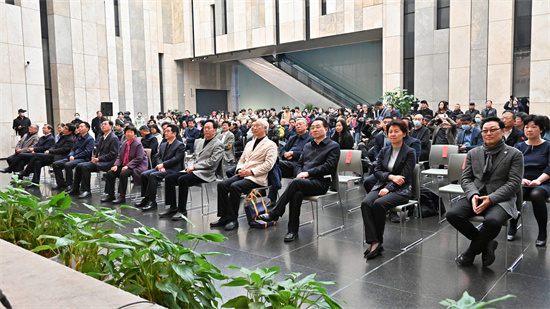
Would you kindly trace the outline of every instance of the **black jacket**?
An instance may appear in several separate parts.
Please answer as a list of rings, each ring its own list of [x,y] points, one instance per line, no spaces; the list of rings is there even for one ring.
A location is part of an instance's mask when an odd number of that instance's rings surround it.
[[[68,155],[73,147],[74,143],[74,137],[73,133],[68,135],[62,135],[58,141],[57,143],[56,143],[49,149],[48,150],[50,154],[54,155],[54,161],[55,161],[67,158]]]
[[[12,128],[17,132],[15,133],[21,136],[21,138],[24,134],[28,133],[28,129],[31,124],[31,120],[27,117],[20,118],[19,116],[13,120],[13,123]],[[21,127],[19,130],[18,127],[21,126]]]

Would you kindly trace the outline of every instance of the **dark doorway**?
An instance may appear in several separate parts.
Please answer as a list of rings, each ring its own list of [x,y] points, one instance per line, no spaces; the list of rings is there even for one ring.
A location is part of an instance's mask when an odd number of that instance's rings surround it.
[[[227,111],[228,104],[227,101],[227,90],[212,90],[196,89],[196,111],[201,115],[210,115],[214,110],[219,111]]]

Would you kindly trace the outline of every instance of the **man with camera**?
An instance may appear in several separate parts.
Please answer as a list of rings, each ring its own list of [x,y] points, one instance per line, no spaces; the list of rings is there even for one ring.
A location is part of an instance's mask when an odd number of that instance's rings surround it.
[[[430,130],[433,130],[432,141],[432,145],[455,145],[456,143],[457,126],[455,121],[454,121],[444,113],[442,113],[437,115],[429,122],[428,126]]]

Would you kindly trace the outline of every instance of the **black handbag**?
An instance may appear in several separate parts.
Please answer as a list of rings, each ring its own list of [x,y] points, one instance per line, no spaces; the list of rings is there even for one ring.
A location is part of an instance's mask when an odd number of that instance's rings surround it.
[[[267,222],[257,218],[261,214],[267,213],[266,206],[263,198],[259,191],[253,190],[245,197],[245,211],[249,225],[249,226],[253,228],[264,229],[271,226],[275,225],[277,221],[271,221]]]

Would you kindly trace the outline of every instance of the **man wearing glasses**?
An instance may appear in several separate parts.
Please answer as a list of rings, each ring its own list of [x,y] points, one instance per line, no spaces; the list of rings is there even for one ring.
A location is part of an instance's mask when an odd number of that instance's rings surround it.
[[[468,152],[463,173],[460,181],[465,197],[459,200],[447,213],[447,221],[472,242],[467,250],[457,257],[457,263],[463,266],[472,265],[476,256],[481,253],[483,266],[487,267],[495,261],[495,251],[498,245],[495,239],[502,227],[510,217],[517,218],[518,214],[516,206],[516,193],[520,190],[523,173],[523,157],[520,151],[505,144],[503,140],[503,130],[505,125],[498,117],[490,117],[483,120],[482,125],[482,131],[483,145],[472,149]],[[478,230],[468,219],[477,215],[481,215],[485,217],[482,227]]]

